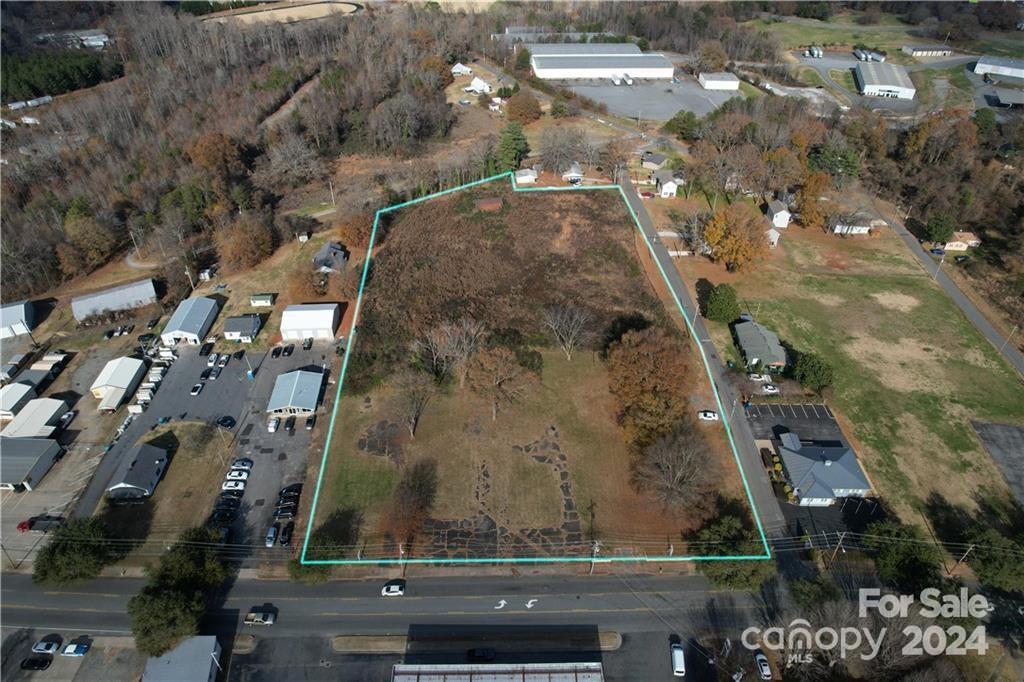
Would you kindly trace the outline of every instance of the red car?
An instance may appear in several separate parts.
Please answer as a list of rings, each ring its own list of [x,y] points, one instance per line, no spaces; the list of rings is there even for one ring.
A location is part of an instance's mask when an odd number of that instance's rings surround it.
[[[645,199],[651,199],[655,198],[656,195],[654,193],[645,191],[640,193],[640,196]]]

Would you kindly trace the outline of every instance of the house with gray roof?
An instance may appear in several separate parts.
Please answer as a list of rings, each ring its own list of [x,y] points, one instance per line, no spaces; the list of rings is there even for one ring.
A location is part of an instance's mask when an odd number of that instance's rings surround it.
[[[56,440],[49,438],[0,437],[0,489],[12,490],[20,486],[27,490],[34,489],[63,453],[63,449]]]
[[[684,180],[678,171],[671,169],[662,169],[651,172],[651,180],[655,185],[658,195],[663,198],[670,198],[676,196],[679,188],[683,186]]]
[[[232,340],[244,343],[252,343],[260,330],[262,325],[262,320],[259,314],[245,314],[243,315],[229,317],[225,319],[223,329],[224,338],[227,340]]]
[[[791,214],[786,205],[776,199],[769,202],[765,208],[765,214],[771,221],[774,228],[784,229],[788,227],[791,218]]]
[[[332,241],[328,241],[322,245],[313,257],[313,262],[318,271],[325,274],[333,272],[340,272],[346,267],[349,255],[347,250],[340,242]]]
[[[656,152],[646,151],[641,155],[641,164],[642,168],[654,171],[662,169],[668,161],[668,156]]]
[[[780,435],[778,449],[786,475],[800,506],[830,506],[843,497],[866,497],[870,492],[871,486],[852,448],[845,445],[825,445],[812,442],[803,444],[796,433],[787,432]]]
[[[321,371],[297,370],[277,376],[268,404],[267,413],[278,415],[311,414],[316,410],[324,377]]]
[[[759,367],[772,369],[778,371],[784,369],[787,363],[785,350],[782,346],[776,333],[750,319],[735,325],[734,330],[739,347],[749,368]]]
[[[26,300],[3,305],[0,309],[0,339],[5,339],[29,333],[34,326],[35,316],[33,302]]]
[[[167,468],[168,460],[166,451],[148,443],[135,446],[125,459],[128,463],[116,475],[111,486],[107,488],[107,499],[118,501],[134,500],[151,497]]]
[[[164,345],[172,346],[183,340],[192,345],[198,345],[205,338],[219,311],[218,302],[208,297],[195,297],[183,300],[178,306],[161,334],[161,339]]]
[[[76,320],[80,322],[90,317],[101,314],[133,309],[156,303],[157,296],[152,279],[145,279],[91,294],[73,298],[71,302],[72,313]]]

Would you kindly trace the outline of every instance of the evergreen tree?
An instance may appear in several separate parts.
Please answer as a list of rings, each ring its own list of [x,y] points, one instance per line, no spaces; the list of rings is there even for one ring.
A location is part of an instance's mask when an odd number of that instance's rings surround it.
[[[530,148],[520,123],[511,122],[501,132],[495,153],[499,172],[517,169],[522,160],[529,154]]]
[[[740,314],[740,310],[735,289],[730,284],[721,284],[714,287],[709,294],[706,308],[705,317],[718,322],[729,323],[737,319]]]

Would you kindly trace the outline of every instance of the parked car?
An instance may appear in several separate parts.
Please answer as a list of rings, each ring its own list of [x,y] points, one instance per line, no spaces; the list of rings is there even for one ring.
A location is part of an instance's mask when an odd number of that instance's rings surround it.
[[[313,342],[313,338],[310,337],[303,340],[302,348],[305,350],[309,350],[312,348]]]
[[[294,522],[289,522],[281,531],[279,540],[279,544],[284,547],[290,546],[290,542],[295,526]]]
[[[239,360],[243,358],[245,353],[244,349],[240,349],[233,354],[234,359]]]
[[[192,386],[190,393],[191,396],[196,396],[200,394],[204,386],[205,385],[201,382]]]
[[[157,317],[150,320],[149,321],[146,326],[147,330],[151,330],[155,328],[159,322],[161,318]]]
[[[230,355],[225,353],[220,355],[217,365],[220,368],[224,368],[228,363],[230,359]]]
[[[941,256],[945,255],[945,250],[940,248],[932,248],[934,249],[930,249],[930,253],[937,256]]]
[[[780,395],[780,390],[775,385],[771,384],[764,384],[761,390],[764,395]]]
[[[403,596],[405,592],[406,582],[404,579],[397,579],[386,582],[381,591],[381,596],[386,597],[390,597]]]
[[[210,353],[208,357],[207,361],[207,365],[210,369],[216,367],[218,359],[218,355]],[[212,347],[212,344],[206,344],[208,345]]]
[[[245,482],[241,481],[233,480],[226,480],[222,485],[222,491],[245,491]]]
[[[209,357],[211,355],[214,345],[213,343],[204,343],[200,348],[199,353],[200,357]],[[213,356],[212,361],[208,358],[208,365],[211,366],[216,363],[216,356]]]
[[[296,421],[294,416],[288,416],[285,422],[285,430],[290,432],[294,431],[295,421]]]
[[[62,430],[66,429],[71,423],[74,419],[78,411],[72,410],[61,415],[58,424],[58,428]]]
[[[32,656],[22,660],[20,664],[20,669],[28,671],[42,671],[48,669],[52,662],[52,658],[48,656]]]
[[[57,654],[60,649],[61,644],[61,640],[50,640],[44,639],[37,642],[33,645],[31,650],[33,653],[46,654],[52,655]]]
[[[759,651],[754,654],[754,660],[761,680],[772,680],[773,676],[771,668],[766,656],[763,652]]]
[[[315,424],[316,418],[316,414],[310,414],[305,421],[305,430],[312,430]]]
[[[236,470],[234,469],[229,471],[225,477],[226,480],[241,481],[246,481],[249,476],[249,471],[245,470]]]
[[[288,344],[283,348],[282,353],[282,357],[289,357],[293,354],[294,350],[294,344]]]
[[[124,334],[127,335],[132,333],[135,327],[134,324],[130,324],[125,327],[125,329]]]
[[[115,334],[114,330],[108,330],[104,333],[103,338],[106,340],[110,340]]]
[[[283,520],[295,518],[296,508],[289,508],[287,509],[283,509],[275,510],[273,516],[275,520]]]
[[[140,344],[148,344],[156,338],[154,334],[148,333],[138,335],[137,339]]]
[[[291,484],[281,489],[279,494],[282,496],[289,495],[293,495],[298,496],[301,492],[303,487],[301,483],[294,483],[296,484]]]
[[[220,498],[223,499],[227,498],[240,499],[243,497],[244,493],[240,490],[222,490],[222,493],[220,494]]]
[[[231,470],[239,470],[250,471],[253,467],[253,460],[246,458],[238,458],[233,461],[231,465]]]
[[[210,371],[209,380],[216,380],[220,376],[222,371],[220,367],[213,367]]]
[[[271,359],[275,359],[280,357],[282,352],[282,347],[277,346],[272,349],[271,354]]]
[[[245,615],[244,624],[248,626],[260,625],[261,626],[272,626],[276,620],[276,616],[274,612],[270,610],[254,610]]]
[[[212,371],[210,368],[205,368],[201,373],[199,378],[200,382],[208,380],[211,375]]]
[[[652,199],[656,197],[657,196],[653,193],[648,191],[640,192],[640,196],[645,199]]]
[[[276,523],[268,528],[265,538],[265,547],[270,548],[274,546],[279,531],[280,525]]]
[[[705,421],[718,421],[719,417],[717,413],[709,410],[705,410],[698,412],[698,419]]]
[[[962,264],[967,262],[970,260],[969,256],[963,255],[955,256],[954,260],[956,264]]]
[[[82,643],[75,644],[73,643],[65,646],[60,655],[70,657],[81,657],[85,655],[89,649],[89,645]]]
[[[685,664],[685,656],[683,646],[677,642],[670,645],[670,653],[673,676],[680,677],[685,677],[686,673]]]
[[[236,421],[233,417],[225,415],[219,418],[216,422],[217,425],[223,428],[227,429],[231,429],[236,425]]]
[[[764,383],[768,383],[771,381],[771,377],[769,375],[757,374],[748,374],[748,378],[750,381]]]
[[[274,417],[269,420],[267,425],[267,429],[269,433],[275,433],[278,429],[280,425],[281,421],[279,417]]]

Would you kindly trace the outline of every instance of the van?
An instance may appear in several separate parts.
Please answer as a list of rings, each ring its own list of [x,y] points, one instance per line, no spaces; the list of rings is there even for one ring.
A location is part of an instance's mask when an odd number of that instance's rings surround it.
[[[685,660],[683,646],[680,644],[676,643],[671,645],[670,651],[671,653],[671,660],[673,675],[677,677],[685,677],[686,672],[685,667]]]

